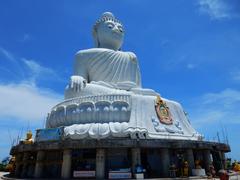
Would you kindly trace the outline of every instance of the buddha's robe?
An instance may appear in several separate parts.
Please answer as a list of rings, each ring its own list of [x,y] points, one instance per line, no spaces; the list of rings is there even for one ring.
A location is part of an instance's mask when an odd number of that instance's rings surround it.
[[[99,82],[101,81],[107,84],[114,86],[120,84],[132,84],[133,87],[141,87],[141,82],[139,66],[135,54],[128,52],[116,51],[108,49],[102,48],[92,48],[94,49],[83,50],[78,52],[76,56],[76,61],[74,67],[74,75],[79,75],[86,79],[88,83],[95,82]]]
[[[132,92],[150,94],[154,91],[153,90],[143,89],[141,87],[141,78],[140,71],[137,59],[135,54],[131,52],[127,52],[117,51],[112,50],[103,48],[91,48],[93,49],[82,50],[77,53],[75,62],[74,67],[74,71],[73,75],[83,77],[87,82],[86,87],[79,91],[67,87],[65,91],[65,99],[67,99],[82,96],[103,94],[116,93],[127,93],[126,90],[132,90]]]

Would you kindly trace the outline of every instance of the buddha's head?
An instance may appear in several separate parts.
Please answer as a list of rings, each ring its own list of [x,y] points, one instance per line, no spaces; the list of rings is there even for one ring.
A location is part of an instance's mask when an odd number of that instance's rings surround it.
[[[108,12],[105,12],[101,17],[95,24],[93,28],[93,35],[95,42],[96,47],[101,48],[106,48],[110,49],[117,50],[121,49],[124,37],[124,33],[123,26],[120,21],[117,20],[112,13]]]

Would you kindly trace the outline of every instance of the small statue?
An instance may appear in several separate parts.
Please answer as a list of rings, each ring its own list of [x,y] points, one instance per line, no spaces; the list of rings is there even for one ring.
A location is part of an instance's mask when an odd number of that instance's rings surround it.
[[[9,162],[6,167],[6,171],[7,171],[11,174],[9,175],[13,175],[15,171],[16,165],[16,160],[15,156],[12,156],[10,160],[9,161]]]
[[[26,139],[22,142],[25,144],[33,144],[32,132],[30,131],[29,130],[26,134]]]
[[[189,175],[189,166],[187,161],[184,162],[183,171],[183,175],[184,177],[188,177]]]
[[[195,165],[196,169],[202,169],[201,165],[200,164],[200,160],[195,160]]]
[[[233,170],[237,172],[240,172],[240,163],[236,162],[234,164]]]

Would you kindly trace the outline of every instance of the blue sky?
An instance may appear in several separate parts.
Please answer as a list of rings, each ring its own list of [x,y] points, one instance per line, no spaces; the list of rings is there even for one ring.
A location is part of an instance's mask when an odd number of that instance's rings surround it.
[[[143,87],[156,89],[163,97],[179,101],[188,113],[192,125],[201,133],[205,135],[206,140],[217,140],[217,131],[222,142],[227,135],[233,151],[227,155],[235,159],[240,159],[239,143],[240,131],[240,9],[240,0],[196,0],[192,1],[186,0],[131,0],[111,1],[83,0],[61,1],[55,0],[33,1],[29,0],[15,1],[0,1],[0,128],[1,132],[0,141],[0,159],[7,156],[12,142],[18,135],[23,138],[27,129],[42,128],[47,114],[52,106],[62,100],[64,89],[72,73],[74,54],[79,50],[93,47],[93,41],[91,33],[92,27],[98,17],[105,11],[111,11],[124,24],[126,33],[123,51],[132,51],[137,55],[140,65],[143,83]]]

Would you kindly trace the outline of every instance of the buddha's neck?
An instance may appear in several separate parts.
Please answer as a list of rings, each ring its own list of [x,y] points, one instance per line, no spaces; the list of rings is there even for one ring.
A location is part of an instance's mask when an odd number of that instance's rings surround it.
[[[99,48],[102,48],[111,49],[115,51],[119,50],[118,49],[115,45],[107,43],[100,43]]]

